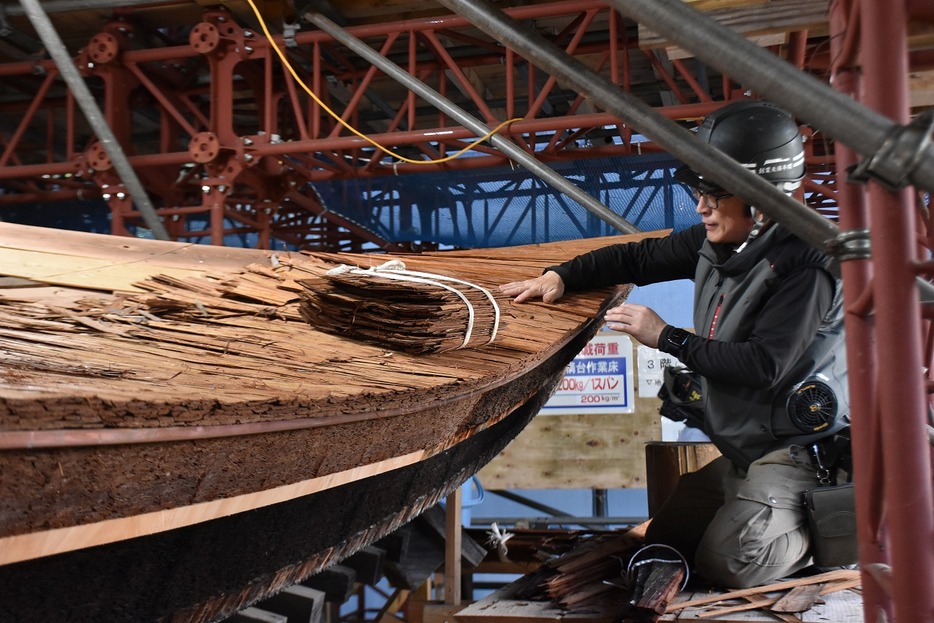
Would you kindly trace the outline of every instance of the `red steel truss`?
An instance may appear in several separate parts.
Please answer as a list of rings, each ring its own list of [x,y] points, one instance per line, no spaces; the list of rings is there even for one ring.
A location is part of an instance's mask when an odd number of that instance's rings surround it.
[[[459,158],[440,164],[411,164],[384,153],[340,124],[324,107],[376,142],[411,160],[436,160],[452,154],[477,137],[411,93],[398,88],[378,69],[357,59],[320,31],[299,32],[292,37],[275,36],[272,41],[286,54],[299,79],[318,96],[320,104],[288,75],[270,41],[257,28],[242,25],[224,8],[208,8],[187,33],[187,39],[153,47],[156,39],[138,27],[126,9],[92,36],[75,60],[172,239],[208,238],[221,245],[226,234],[254,232],[263,248],[274,238],[302,246],[350,248],[364,240],[391,249],[391,245],[322,206],[309,182],[325,180],[504,165],[507,159],[484,143],[476,149],[480,157]],[[348,31],[490,125],[518,118],[501,132],[544,162],[653,150],[652,144],[630,142],[634,129],[601,112],[526,62],[519,53],[485,39],[462,17],[454,16],[352,28]],[[0,137],[0,206],[14,204],[104,198],[112,211],[112,234],[128,234],[128,226],[144,224],[105,149],[91,134],[70,93],[63,88],[54,62],[45,61],[0,64],[0,79],[20,89],[23,98],[0,106],[0,127],[15,128]],[[686,60],[670,60],[661,49],[639,49],[635,27],[598,0],[574,0],[509,10],[514,17],[556,24],[552,40],[626,89],[648,99],[673,119],[697,119],[742,90],[725,76],[711,74],[704,84]],[[816,206],[834,209],[832,152],[820,143],[812,157],[815,173],[808,186]],[[807,33],[797,32],[775,50],[803,66],[808,56]]]

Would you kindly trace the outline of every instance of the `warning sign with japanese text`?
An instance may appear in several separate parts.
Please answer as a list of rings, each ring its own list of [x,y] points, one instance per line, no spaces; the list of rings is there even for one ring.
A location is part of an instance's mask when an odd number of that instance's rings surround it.
[[[632,341],[626,334],[602,333],[593,338],[567,368],[557,391],[541,410],[541,414],[620,413],[634,413],[632,354]]]

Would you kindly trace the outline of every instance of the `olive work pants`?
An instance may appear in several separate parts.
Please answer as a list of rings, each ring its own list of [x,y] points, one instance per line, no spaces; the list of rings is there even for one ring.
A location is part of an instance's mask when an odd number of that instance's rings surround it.
[[[811,564],[810,541],[802,500],[804,490],[817,486],[817,473],[806,452],[800,448],[787,448],[769,453],[752,464],[746,473],[738,469],[726,457],[719,457],[697,471],[682,475],[672,494],[652,519],[647,530],[646,542],[667,544],[681,552],[700,576],[723,587],[744,588],[771,583]]]

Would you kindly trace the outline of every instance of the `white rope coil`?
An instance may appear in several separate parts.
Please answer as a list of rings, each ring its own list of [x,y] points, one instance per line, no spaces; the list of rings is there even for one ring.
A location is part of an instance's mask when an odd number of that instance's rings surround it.
[[[400,260],[390,260],[378,266],[365,269],[348,265],[341,265],[327,271],[326,275],[333,276],[349,273],[355,275],[390,279],[394,280],[432,285],[436,286],[456,294],[466,305],[468,313],[468,321],[463,343],[457,348],[464,348],[468,346],[473,331],[475,316],[475,308],[463,292],[443,282],[457,283],[478,290],[483,293],[490,302],[494,311],[494,324],[487,344],[494,342],[500,323],[500,308],[492,294],[486,289],[476,284],[463,280],[438,274],[407,270],[405,264]]]

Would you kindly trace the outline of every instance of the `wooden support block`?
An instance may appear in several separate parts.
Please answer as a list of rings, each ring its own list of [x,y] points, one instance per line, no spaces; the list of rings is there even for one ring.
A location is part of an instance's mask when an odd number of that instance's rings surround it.
[[[438,506],[431,508],[398,531],[407,533],[406,555],[399,561],[387,561],[385,574],[393,586],[413,590],[420,586],[445,563],[445,512]],[[462,555],[464,568],[473,568],[487,555],[486,549],[467,535],[462,533]]]
[[[288,617],[284,615],[264,610],[254,607],[249,607],[225,620],[225,623],[288,623]]]
[[[670,495],[680,476],[686,473],[695,471],[721,455],[712,443],[664,442],[650,442],[645,445],[646,479],[649,517],[653,516]]]
[[[670,601],[677,595],[685,578],[686,569],[679,564],[659,563],[654,563],[649,566],[648,576],[642,586],[637,586],[641,594],[634,606],[636,612],[644,613],[648,616],[653,616],[664,614]]]
[[[325,593],[302,585],[296,585],[287,588],[273,596],[257,604],[257,608],[285,616],[289,623],[324,623]]]
[[[373,546],[366,546],[341,562],[341,564],[354,570],[356,574],[356,581],[363,584],[374,585],[378,583],[383,577],[386,558],[386,550]]]
[[[343,603],[351,597],[356,579],[356,574],[353,569],[341,564],[336,564],[308,577],[300,585],[325,593],[327,602]]]
[[[378,547],[386,552],[385,560],[388,562],[399,563],[407,556],[408,552],[409,543],[411,536],[411,530],[404,526],[403,527],[375,542],[374,546]]]
[[[464,534],[462,540],[462,556],[464,565],[469,568],[477,566],[486,556],[488,552],[485,547],[478,543],[468,535]],[[442,509],[436,506],[429,509],[419,517],[416,521],[421,521],[428,525],[442,540],[446,538],[447,529],[446,522],[446,515]],[[464,531],[459,521],[455,525],[462,531]],[[459,513],[455,516],[459,517]]]

